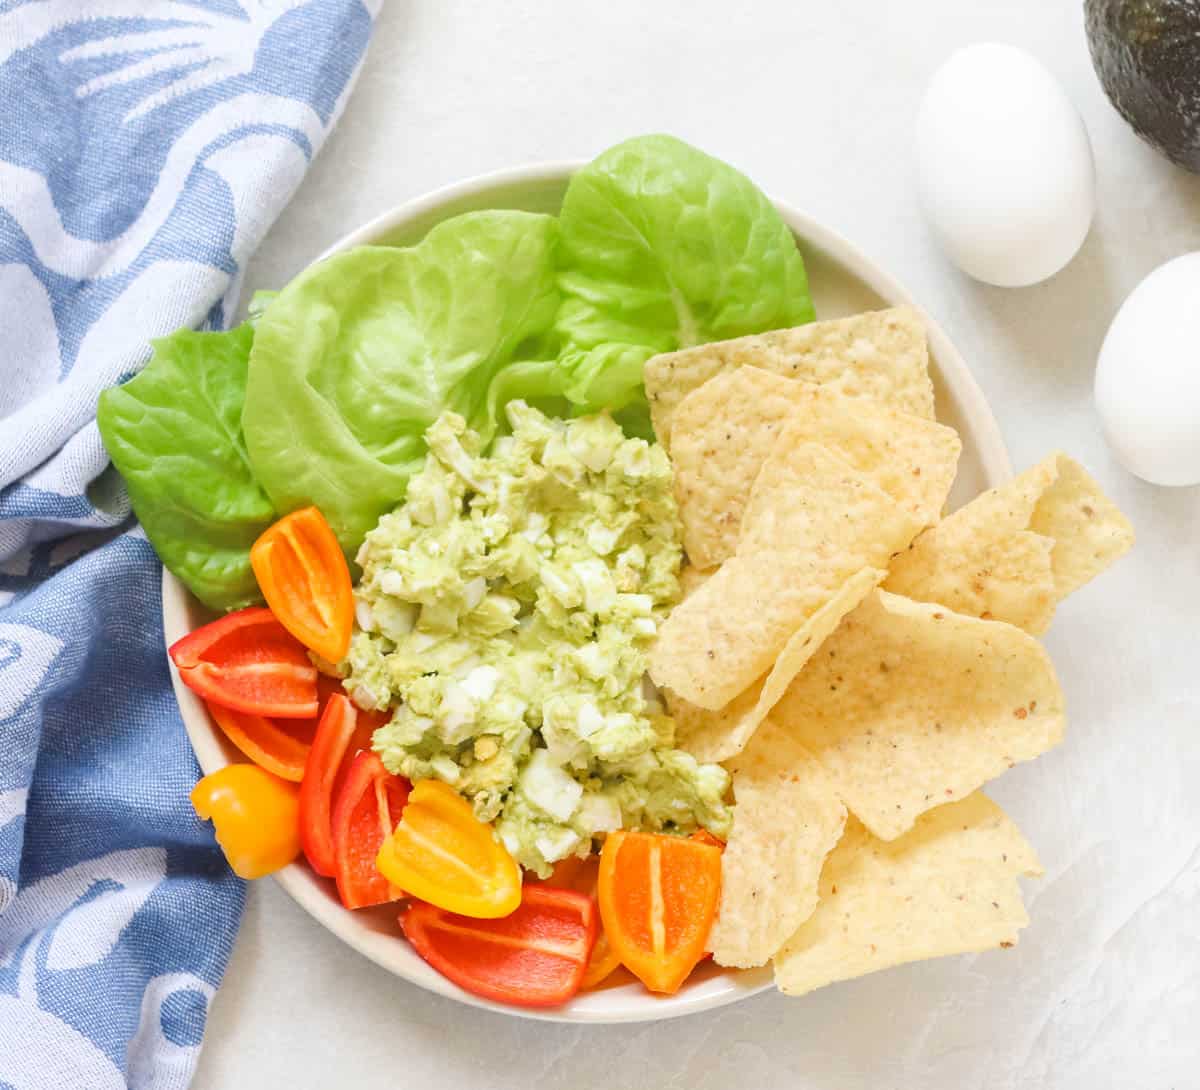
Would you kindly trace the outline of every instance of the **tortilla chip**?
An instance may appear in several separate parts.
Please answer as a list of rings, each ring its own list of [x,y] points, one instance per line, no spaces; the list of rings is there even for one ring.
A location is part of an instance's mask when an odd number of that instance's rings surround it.
[[[923,318],[914,307],[903,306],[695,347],[651,358],[644,367],[644,381],[655,431],[663,447],[670,449],[673,412],[692,390],[719,374],[748,364],[789,377],[829,386],[848,396],[871,398],[923,418],[934,420],[934,393],[928,374],[928,352]]]
[[[724,707],[716,711],[703,710],[667,693],[667,705],[676,722],[676,745],[704,763],[715,763],[729,759],[740,753],[809,659],[835,629],[845,615],[855,608],[886,574],[880,569],[864,568],[853,576],[789,638],[770,672]]]
[[[1011,946],[1028,922],[1016,876],[1043,873],[1033,850],[1006,814],[980,792],[924,814],[908,835],[889,843],[876,839],[854,817],[848,820],[844,835],[826,861],[821,875],[818,907],[774,958],[776,984],[787,995],[801,995],[828,984],[916,960]]]
[[[732,777],[735,800],[733,827],[723,855],[720,911],[709,938],[715,961],[720,965],[747,967],[765,964],[816,908],[819,880],[825,858],[841,837],[847,814],[817,762],[787,734],[768,720],[762,723],[746,750],[727,766]]]
[[[861,566],[888,567],[892,556],[906,547],[924,525],[921,518],[909,511],[839,455],[818,444],[801,441],[785,430],[758,474],[746,503],[737,553],[745,556],[764,549],[797,549],[838,569],[843,579]],[[846,561],[851,555],[859,560],[851,567]]]
[[[1039,498],[1030,522],[1029,529],[1054,541],[1052,564],[1056,595],[1061,600],[1093,579],[1129,550],[1135,541],[1132,525],[1083,467],[1065,454],[1058,453],[1047,459],[1057,469],[1057,477]]]
[[[706,569],[719,563],[735,552],[745,502],[759,472],[776,443],[817,442],[830,448],[918,517],[923,525],[932,525],[940,516],[954,477],[961,444],[954,430],[868,400],[847,397],[830,388],[790,379],[755,367],[743,367],[715,377],[686,397],[674,415],[672,456],[685,550],[691,563]]]
[[[711,711],[724,707],[772,668],[790,638],[833,597],[847,579],[864,567],[885,568],[891,555],[906,546],[920,527],[915,518],[835,455],[812,443],[790,450],[776,473],[769,458],[754,489],[766,480],[752,539],[674,610],[662,625],[649,658],[649,673],[654,682],[692,704]]]
[[[808,662],[774,710],[773,718],[814,754],[825,768],[846,806],[877,836],[888,841],[904,834],[924,811],[966,796],[1016,763],[1041,755],[1061,740],[1065,729],[1063,698],[1049,657],[1037,640],[1013,626],[955,614],[938,605],[919,603],[878,590],[867,597]]]
[[[676,606],[661,627],[649,657],[649,673],[655,684],[700,707],[715,710],[723,707],[771,667],[789,637],[837,591],[837,575],[819,559],[788,550],[731,558],[686,599]]]
[[[1005,621],[1038,635],[1048,627],[1058,601],[1093,578],[1132,546],[1134,534],[1126,519],[1078,464],[1063,454],[1054,454],[1002,487],[984,493],[922,535],[893,564],[884,588],[917,600],[937,602],[959,613]]]

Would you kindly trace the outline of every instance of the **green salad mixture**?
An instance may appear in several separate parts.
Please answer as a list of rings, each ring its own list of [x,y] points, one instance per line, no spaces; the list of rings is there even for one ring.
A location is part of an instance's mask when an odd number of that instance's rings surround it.
[[[475,211],[441,222],[414,247],[362,246],[317,263],[277,293],[257,294],[247,322],[227,332],[180,332],[157,341],[146,369],[99,399],[98,426],[147,535],[168,568],[207,606],[227,611],[260,601],[248,549],[278,515],[312,504],[321,510],[356,569],[357,624],[348,659],[336,666],[357,704],[395,710],[374,741],[387,767],[413,779],[437,777],[469,797],[521,863],[539,873],[610,828],[727,830],[726,773],[672,748],[673,723],[644,687],[646,656],[658,623],[678,598],[679,534],[668,459],[654,443],[642,380],[643,364],[656,353],[808,322],[814,317],[803,262],[791,233],[769,200],[738,171],[669,136],[646,136],[610,149],[571,177],[558,217],[515,211]]]

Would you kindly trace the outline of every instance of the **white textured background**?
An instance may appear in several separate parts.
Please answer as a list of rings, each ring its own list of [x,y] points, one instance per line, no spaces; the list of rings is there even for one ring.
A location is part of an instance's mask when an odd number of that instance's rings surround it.
[[[530,160],[590,156],[631,134],[668,130],[738,165],[766,189],[840,230],[899,278],[950,333],[988,394],[1018,469],[1059,445],[1085,461],[1133,520],[1141,539],[1133,555],[1062,608],[1048,639],[1072,713],[1066,744],[992,787],[1042,854],[1048,876],[1026,886],[1033,923],[1015,950],[917,965],[830,988],[800,1001],[770,995],[671,1024],[587,1029],[519,1022],[434,998],[383,973],[319,929],[270,882],[255,884],[226,982],[215,1003],[197,1090],[289,1087],[624,1090],[737,1088],[807,1090],[1200,1089],[1200,549],[1200,489],[1162,491],[1132,480],[1107,455],[1090,401],[1093,361],[1116,306],[1144,275],[1168,258],[1200,247],[1200,181],[1160,159],[1133,137],[1102,95],[1086,54],[1080,0],[761,0],[757,4],[690,0],[387,0],[360,84],[340,126],[248,272],[250,286],[277,287],[348,229],[411,197],[459,178]],[[1055,72],[1084,116],[1097,154],[1100,212],[1077,260],[1047,285],[1014,292],[968,282],[938,256],[915,207],[910,154],[914,114],[927,77],[953,47],[988,38],[1026,46]]]

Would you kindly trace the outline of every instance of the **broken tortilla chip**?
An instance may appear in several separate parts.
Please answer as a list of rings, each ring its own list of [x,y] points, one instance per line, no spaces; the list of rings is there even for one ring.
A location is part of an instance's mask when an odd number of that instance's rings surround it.
[[[644,369],[644,382],[654,428],[661,445],[670,450],[673,412],[689,393],[718,374],[748,364],[788,377],[829,386],[847,396],[871,398],[932,421],[934,417],[934,394],[928,371],[928,352],[925,327],[920,313],[909,305],[694,347],[650,358]]]
[[[821,876],[818,906],[774,958],[776,984],[787,995],[801,995],[825,985],[912,961],[1013,945],[1028,920],[1016,876],[1042,874],[1036,855],[1015,825],[996,804],[979,793],[930,811],[902,838],[889,842],[879,840],[854,818],[848,820],[844,834],[825,863]]]
[[[953,613],[940,605],[921,603],[876,590],[850,615],[810,659],[776,706],[772,717],[813,754],[829,774],[843,802],[876,836],[889,841],[905,833],[921,814],[941,804],[964,797],[1017,763],[1041,755],[1061,740],[1065,729],[1064,701],[1050,658],[1037,640],[1014,626]]]
[[[722,857],[722,885],[719,915],[709,938],[715,962],[726,966],[749,967],[765,964],[815,909],[823,862],[842,834],[847,813],[818,763],[787,733],[767,719],[741,754],[727,765],[732,777],[735,801],[733,826]]]
[[[812,655],[837,627],[843,617],[852,610],[878,585],[885,573],[880,569],[864,568],[853,576],[789,638],[768,674],[723,708],[711,711],[696,707],[670,694],[666,695],[668,707],[676,722],[676,745],[702,762],[713,763],[724,761],[740,753]]]
[[[1058,601],[1096,576],[1133,545],[1133,527],[1081,466],[1063,454],[1054,454],[1005,485],[984,493],[918,537],[894,562],[884,588],[917,600],[940,603],[957,612],[1005,621],[1036,635],[1046,631]]]
[[[705,569],[719,563],[735,552],[745,503],[761,468],[775,447],[814,441],[829,448],[916,516],[924,527],[938,521],[953,481],[962,444],[952,429],[869,400],[848,397],[831,388],[791,379],[754,367],[743,367],[717,376],[688,395],[678,407],[672,427],[672,460],[685,549],[691,563]]]

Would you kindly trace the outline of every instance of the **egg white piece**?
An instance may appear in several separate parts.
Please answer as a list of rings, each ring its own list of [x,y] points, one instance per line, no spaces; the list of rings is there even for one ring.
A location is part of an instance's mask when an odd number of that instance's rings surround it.
[[[1112,323],[1100,351],[1095,377],[1095,401],[1107,440],[1119,460],[1130,472],[1153,484],[1172,486],[1200,485],[1200,251],[1166,262],[1143,280],[1123,303]]]
[[[1028,286],[1052,276],[1071,260],[1087,236],[1095,208],[1095,171],[1090,141],[1079,114],[1051,73],[1027,51],[997,43],[980,43],[957,51],[936,71],[927,89],[917,119],[915,156],[919,198],[926,217],[943,250],[965,273],[989,284],[1006,287]]]

